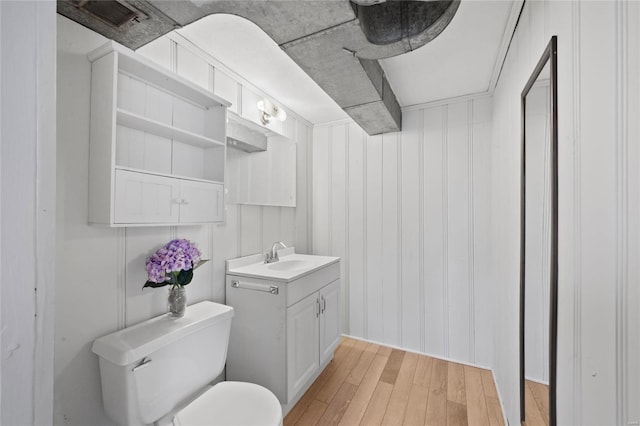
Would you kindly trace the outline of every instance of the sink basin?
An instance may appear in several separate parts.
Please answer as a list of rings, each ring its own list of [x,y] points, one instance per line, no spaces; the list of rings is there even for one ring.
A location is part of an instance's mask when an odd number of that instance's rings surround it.
[[[258,254],[227,260],[227,274],[236,276],[240,276],[285,282],[289,282],[334,263],[338,263],[341,258],[335,257],[299,254],[295,253],[293,246],[278,251],[280,260],[272,263],[264,263],[264,255]]]
[[[279,271],[283,271],[304,269],[312,266],[311,262],[306,261],[302,260],[281,260],[277,262],[271,263],[266,265],[268,269]]]

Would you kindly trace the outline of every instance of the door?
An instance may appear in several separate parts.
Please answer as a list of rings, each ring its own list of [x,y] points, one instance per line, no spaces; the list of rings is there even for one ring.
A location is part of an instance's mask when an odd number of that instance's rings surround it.
[[[177,223],[179,213],[178,200],[179,186],[177,181],[171,178],[126,170],[115,170],[114,223],[122,224],[133,223]]]
[[[191,223],[219,222],[223,221],[223,187],[221,184],[184,180],[180,180],[180,224]]]
[[[319,321],[320,307],[317,293],[313,293],[287,309],[287,379],[288,399],[291,400],[319,368]]]
[[[334,351],[339,344],[341,339],[340,326],[340,280],[336,280],[319,291],[319,300],[321,309],[320,320],[320,364],[332,357]]]

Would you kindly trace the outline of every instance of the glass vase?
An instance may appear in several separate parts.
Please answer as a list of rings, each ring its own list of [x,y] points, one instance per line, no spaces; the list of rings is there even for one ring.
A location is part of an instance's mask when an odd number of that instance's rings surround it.
[[[184,316],[186,309],[187,300],[186,297],[186,291],[184,287],[180,286],[179,286],[169,288],[168,305],[168,310],[171,317],[176,318],[180,318]]]

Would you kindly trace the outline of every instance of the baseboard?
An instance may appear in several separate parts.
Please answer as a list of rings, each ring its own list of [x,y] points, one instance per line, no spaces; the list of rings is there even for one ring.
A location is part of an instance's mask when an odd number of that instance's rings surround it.
[[[487,370],[493,370],[489,367],[464,361],[432,354],[426,352],[422,352],[410,349],[405,348],[398,346],[385,343],[378,342],[373,340],[366,339],[359,337],[343,334],[342,336],[352,339],[375,344],[388,347],[399,350],[420,355],[425,355],[437,359],[449,362],[451,362]]]
[[[525,375],[525,380],[540,384],[547,386],[549,386],[549,383],[538,379],[530,378],[532,377],[526,377]]]

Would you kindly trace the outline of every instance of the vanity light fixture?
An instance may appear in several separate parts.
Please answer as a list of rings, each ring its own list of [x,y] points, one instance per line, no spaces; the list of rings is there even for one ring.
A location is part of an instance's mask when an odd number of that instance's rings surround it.
[[[260,112],[260,119],[263,124],[268,124],[274,118],[280,121],[285,121],[287,117],[286,112],[282,108],[277,106],[272,102],[265,98],[257,102],[258,109]]]

